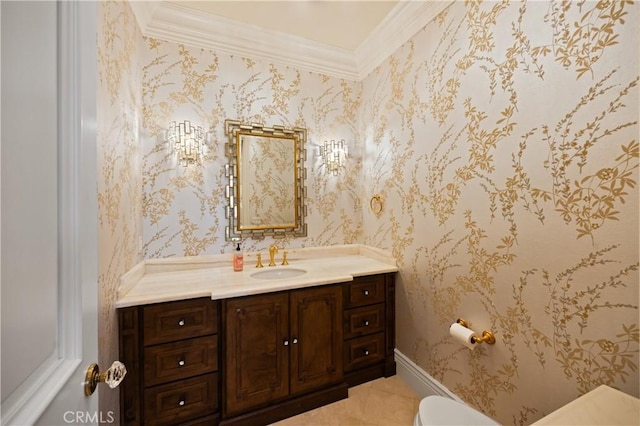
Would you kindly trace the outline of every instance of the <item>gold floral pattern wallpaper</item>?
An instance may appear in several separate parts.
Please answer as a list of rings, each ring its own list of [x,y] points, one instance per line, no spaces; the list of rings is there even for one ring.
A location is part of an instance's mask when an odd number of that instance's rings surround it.
[[[133,13],[125,2],[101,1],[98,6],[97,122],[98,180],[98,263],[99,305],[98,342],[99,366],[109,366],[115,360],[119,359],[117,317],[115,306],[117,290],[121,276],[142,260],[140,245],[142,238],[142,171],[140,165],[140,142],[139,138],[142,106],[142,72],[139,60],[142,37]],[[111,410],[119,418],[119,392],[105,388],[99,392],[99,406],[104,415]]]
[[[248,59],[148,38],[144,57],[142,94],[143,98],[143,179],[144,255],[148,258],[223,253],[232,253],[235,243],[225,241],[226,178],[224,167],[226,163],[224,121],[230,119],[243,122],[306,128],[308,141],[302,149],[307,150],[307,223],[309,231],[307,238],[288,238],[277,243],[290,247],[311,246],[357,242],[362,233],[360,214],[360,195],[363,185],[359,178],[360,163],[356,160],[346,174],[337,179],[326,173],[320,161],[319,147],[325,140],[339,137],[351,140],[355,151],[359,149],[357,113],[360,100],[360,85],[286,67],[264,64]],[[166,140],[166,126],[170,120],[188,120],[203,127],[208,134],[208,141],[201,166],[180,167]],[[245,240],[242,244],[244,251],[265,250],[273,241]]]
[[[492,2],[455,2],[363,81],[362,134],[367,154],[363,162],[363,178],[371,192],[383,194],[387,206],[381,218],[364,208],[363,243],[391,249],[400,264],[397,348],[462,399],[504,424],[528,424],[603,383],[638,397],[639,320],[638,315],[638,207],[639,117],[638,4],[626,1]],[[476,331],[492,330],[498,339],[495,346],[483,345],[471,351],[453,341],[447,329],[458,318],[466,319]]]
[[[639,397],[639,193],[639,5],[629,1],[471,1],[452,4],[359,83],[141,36],[127,2],[101,2],[99,123],[100,209],[101,357],[112,356],[115,344],[115,293],[118,277],[142,258],[232,253],[234,245],[225,241],[225,119],[307,128],[307,237],[277,241],[291,247],[361,243],[390,250],[398,260],[397,349],[462,399],[504,424],[529,424],[603,383]],[[179,166],[166,141],[166,127],[173,121],[190,120],[210,131],[202,166]],[[448,326],[458,318],[465,318],[475,330],[493,330],[498,343],[469,350],[451,339]],[[345,172],[337,176],[326,173],[320,162],[318,146],[330,139],[346,139],[350,154]],[[274,240],[244,240],[244,251],[265,250]],[[101,396],[101,410],[118,405],[114,398]],[[369,208],[373,195],[380,195],[382,211]]]

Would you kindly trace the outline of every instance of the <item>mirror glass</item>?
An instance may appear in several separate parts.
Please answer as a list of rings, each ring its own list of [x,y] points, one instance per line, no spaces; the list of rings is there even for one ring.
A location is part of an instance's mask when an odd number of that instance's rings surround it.
[[[243,230],[270,227],[281,228],[296,227],[297,218],[295,201],[297,197],[296,178],[296,140],[292,137],[270,137],[253,135],[248,133],[239,132],[237,135],[238,179],[238,229]]]
[[[304,146],[306,135],[306,129],[278,126],[267,127],[259,124],[248,124],[228,119],[225,123],[225,132],[228,138],[226,149],[229,162],[226,168],[226,174],[229,180],[226,193],[228,201],[227,216],[229,223],[226,234],[227,240],[233,241],[248,237],[259,239],[269,236],[281,238],[287,235],[306,236],[306,225],[303,220],[306,215],[304,182],[306,171],[304,164],[306,153]]]

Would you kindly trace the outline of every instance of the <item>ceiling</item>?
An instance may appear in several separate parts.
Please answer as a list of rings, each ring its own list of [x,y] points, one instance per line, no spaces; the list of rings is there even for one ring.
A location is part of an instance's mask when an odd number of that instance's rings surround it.
[[[175,0],[171,1],[130,1],[143,35],[170,41],[295,67],[300,69],[352,80],[361,80],[393,52],[449,5],[450,1],[403,0],[399,1],[371,0],[265,0],[204,1]]]
[[[301,1],[171,1],[195,10],[231,19],[245,24],[254,25],[340,48],[355,50],[392,9],[399,2],[395,1]]]

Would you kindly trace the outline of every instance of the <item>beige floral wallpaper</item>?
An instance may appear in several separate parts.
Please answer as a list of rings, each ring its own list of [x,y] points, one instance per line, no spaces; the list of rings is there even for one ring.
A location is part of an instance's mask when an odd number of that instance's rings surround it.
[[[118,277],[140,259],[233,252],[233,244],[225,242],[224,119],[307,128],[308,237],[277,241],[290,247],[361,243],[391,250],[399,262],[397,297],[397,348],[459,397],[505,424],[528,424],[603,383],[639,396],[638,242],[639,72],[638,4],[626,1],[524,2],[455,2],[362,81],[353,82],[140,36],[127,3],[100,3],[100,206],[101,358],[113,355],[115,334],[115,291]],[[203,164],[186,167],[179,165],[165,140],[169,121],[191,120],[210,132]],[[450,339],[448,326],[461,316],[476,330],[490,329],[496,333],[497,345],[469,350]],[[330,139],[346,139],[350,154],[346,173],[336,176],[326,173],[319,161],[318,146]],[[242,242],[246,251],[264,250],[273,240]],[[370,199],[379,193],[383,211],[371,211]],[[101,408],[115,406],[115,399],[101,396]]]
[[[140,159],[140,129],[142,104],[141,99],[142,73],[139,58],[142,37],[133,14],[126,2],[100,1],[98,8],[98,91],[97,95],[98,179],[99,248],[99,326],[98,335],[99,365],[109,367],[114,360],[118,359],[118,340],[117,317],[115,307],[117,289],[120,277],[142,259],[140,245],[142,238],[142,189]],[[119,417],[119,392],[105,388],[99,391],[99,406],[105,417],[110,410]]]
[[[382,193],[387,205],[381,218],[364,208],[364,243],[392,249],[400,264],[397,348],[462,399],[505,424],[528,424],[603,383],[638,396],[639,321],[638,316],[638,115],[638,5],[630,2],[456,2],[363,81],[362,134],[367,154],[363,162],[363,179],[371,191]],[[471,351],[450,339],[448,325],[462,316],[477,330],[493,330],[498,344]]]
[[[225,187],[228,182],[223,170],[226,163],[224,121],[230,119],[250,123],[307,128],[307,142],[303,149],[307,149],[307,225],[309,230],[307,238],[288,238],[277,243],[295,247],[357,242],[362,233],[360,215],[360,162],[357,158],[348,172],[337,179],[324,171],[319,158],[319,145],[339,135],[352,141],[354,152],[359,150],[357,114],[360,98],[361,85],[286,67],[260,63],[247,59],[147,38],[143,72],[143,180],[144,254],[149,258],[232,252],[236,244],[225,241],[226,207]],[[189,120],[203,126],[210,136],[201,166],[180,167],[166,142],[165,130],[170,120]],[[264,250],[274,241],[268,237],[264,241],[245,240],[242,245],[245,251]]]

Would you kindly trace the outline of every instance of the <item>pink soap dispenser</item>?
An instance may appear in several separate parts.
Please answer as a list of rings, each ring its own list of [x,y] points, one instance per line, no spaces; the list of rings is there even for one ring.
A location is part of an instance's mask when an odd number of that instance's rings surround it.
[[[237,246],[236,250],[233,256],[233,267],[234,271],[242,271],[243,269],[243,254],[241,250],[240,243],[238,243]]]

